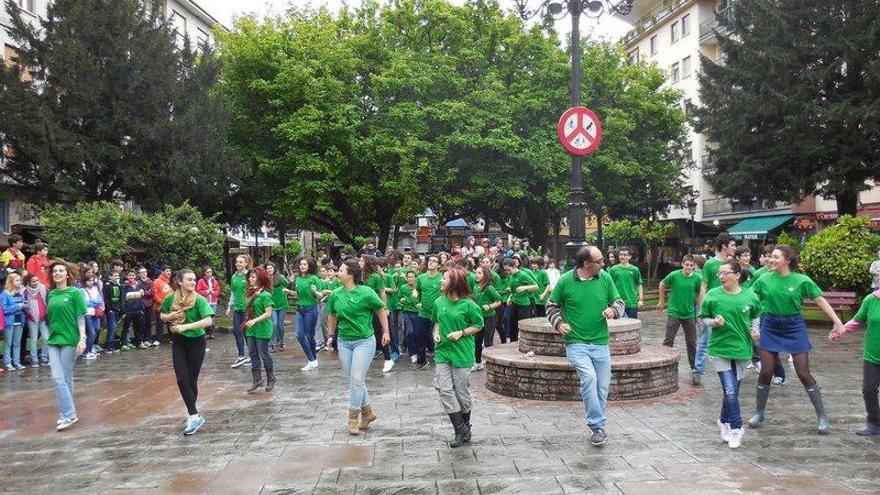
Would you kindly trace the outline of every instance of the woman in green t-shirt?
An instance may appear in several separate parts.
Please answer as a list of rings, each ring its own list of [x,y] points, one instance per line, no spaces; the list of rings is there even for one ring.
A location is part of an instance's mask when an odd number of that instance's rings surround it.
[[[374,290],[385,305],[387,310],[386,282],[384,274],[381,270],[381,263],[380,258],[368,255],[363,255],[360,259],[360,266],[363,272],[364,284]],[[383,372],[387,373],[392,369],[395,363],[391,358],[391,350],[390,345],[381,345],[382,326],[377,318],[373,318],[372,324],[377,348],[381,350],[384,359]]]
[[[205,329],[213,324],[214,311],[206,299],[195,291],[196,277],[193,271],[182,268],[174,277],[175,291],[166,297],[160,308],[160,320],[171,324],[172,359],[173,367],[179,391],[188,411],[188,415],[184,435],[193,435],[206,421],[199,413],[196,404],[198,393],[198,380],[206,350]]]
[[[435,302],[433,310],[435,323],[433,339],[436,345],[434,387],[438,391],[444,411],[448,414],[454,428],[455,436],[450,446],[455,448],[470,440],[471,435],[470,424],[472,402],[469,390],[469,374],[474,362],[475,347],[473,335],[480,332],[484,324],[483,313],[478,305],[473,301],[465,271],[458,268],[453,268],[443,273],[441,285],[442,294]]]
[[[361,268],[356,260],[345,260],[339,270],[340,287],[333,291],[327,301],[328,333],[332,335],[338,328],[338,341],[336,345],[342,367],[349,380],[349,433],[356,436],[360,430],[366,429],[376,416],[369,404],[369,397],[365,382],[368,369],[375,353],[376,347],[372,323],[374,317],[378,319],[382,328],[381,345],[388,345],[390,339],[385,305],[373,289],[361,284]]]
[[[429,352],[433,353],[434,347],[431,333],[433,326],[432,318],[434,303],[441,293],[440,289],[442,277],[440,273],[440,257],[431,254],[425,261],[424,273],[417,276],[415,289],[413,291],[413,297],[417,302],[419,310],[415,337],[414,341],[417,358],[415,367],[420,370],[429,367],[427,356]]]
[[[247,278],[248,284],[246,310],[245,318],[242,326],[244,330],[250,355],[253,383],[247,393],[255,393],[263,384],[261,373],[261,364],[265,369],[267,378],[266,385],[266,391],[271,392],[275,386],[274,364],[269,349],[269,343],[273,334],[273,329],[271,321],[273,306],[271,291],[271,281],[265,269],[261,267],[256,267],[248,272]]]
[[[278,269],[274,263],[269,262],[264,266],[271,280],[272,288],[273,311],[271,320],[273,325],[273,336],[270,343],[270,352],[278,351],[281,352],[285,350],[284,346],[285,320],[288,307],[288,301],[287,297],[290,292],[290,282]]]
[[[52,378],[55,385],[60,412],[56,427],[56,431],[63,431],[75,424],[78,420],[73,398],[74,386],[73,368],[77,357],[84,352],[86,343],[86,327],[85,323],[86,305],[84,294],[74,284],[77,274],[76,267],[62,260],[55,260],[48,266],[52,278],[47,299],[47,315],[49,335],[47,345]]]
[[[708,344],[708,353],[722,384],[723,398],[720,416],[717,422],[719,426],[722,439],[727,442],[730,448],[739,448],[744,431],[739,401],[739,392],[746,365],[750,362],[752,351],[752,342],[758,335],[759,327],[760,303],[753,292],[740,286],[741,281],[746,280],[747,272],[738,261],[732,260],[719,265],[718,276],[722,285],[708,291],[703,300],[700,315],[703,325],[712,329]]]
[[[317,276],[318,269],[315,260],[309,256],[303,256],[296,263],[298,271],[294,282],[297,295],[297,309],[295,319],[295,327],[297,339],[308,361],[301,371],[310,371],[318,368],[317,349],[315,338],[315,331],[318,319],[318,304],[322,297],[320,290],[323,286],[322,282]]]
[[[492,347],[495,328],[496,310],[501,304],[501,298],[494,286],[493,272],[482,266],[478,266],[475,272],[475,283],[473,287],[473,300],[481,308],[484,324],[475,340],[475,363],[471,371],[478,371],[483,370],[482,355],[483,348]]]
[[[791,354],[795,370],[816,411],[818,432],[825,435],[829,432],[830,424],[826,415],[820,389],[810,371],[809,362],[810,343],[805,322],[801,310],[804,299],[812,299],[816,304],[834,324],[834,330],[841,334],[844,330],[843,323],[822,295],[822,291],[810,277],[798,272],[798,255],[791,247],[778,244],[771,254],[771,271],[763,275],[753,283],[751,288],[761,300],[763,313],[759,341],[761,365],[756,394],[756,412],[749,421],[750,427],[757,427],[764,421],[764,412],[768,398],[774,367],[780,351]]]
[[[238,354],[236,359],[230,367],[235,368],[248,363],[249,359],[245,354],[245,338],[242,327],[246,312],[247,301],[246,297],[247,283],[247,276],[248,270],[252,263],[251,256],[244,254],[239,254],[235,260],[235,266],[236,272],[232,275],[230,285],[230,297],[227,305],[226,312],[227,316],[232,316],[232,331],[236,344]]]

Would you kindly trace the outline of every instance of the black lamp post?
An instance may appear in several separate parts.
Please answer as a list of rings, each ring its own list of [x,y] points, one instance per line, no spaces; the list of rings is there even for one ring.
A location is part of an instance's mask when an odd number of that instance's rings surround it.
[[[571,49],[572,55],[571,70],[571,107],[580,106],[581,102],[580,88],[581,84],[581,51],[579,26],[581,13],[593,18],[598,18],[607,10],[625,15],[631,12],[633,0],[622,0],[615,2],[611,0],[543,0],[534,10],[528,7],[529,0],[514,0],[516,10],[521,18],[525,20],[539,16],[548,19],[559,20],[567,14],[571,14]],[[568,218],[570,239],[566,246],[569,260],[573,261],[576,252],[585,244],[585,214],[586,206],[583,195],[583,181],[581,156],[571,155],[572,172]],[[598,213],[598,222],[602,221],[601,212]]]
[[[691,234],[690,239],[689,254],[693,254],[695,247],[695,226],[694,219],[697,207],[696,201],[694,197],[691,197],[687,204],[688,211],[690,216],[691,224]]]

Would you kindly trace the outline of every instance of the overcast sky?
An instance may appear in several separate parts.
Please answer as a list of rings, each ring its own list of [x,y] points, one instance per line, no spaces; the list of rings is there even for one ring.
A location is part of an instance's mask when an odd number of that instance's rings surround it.
[[[346,2],[339,0],[312,1],[306,0],[254,0],[246,2],[239,0],[200,0],[196,2],[228,27],[232,26],[233,19],[237,16],[253,13],[263,16],[283,13],[287,6],[291,4],[302,6],[308,5],[317,6],[326,5],[334,10],[338,8],[345,3],[349,5],[358,5],[360,0],[350,0]],[[628,24],[610,15],[605,14],[598,22],[582,17],[581,26],[582,36],[591,36],[596,39],[603,39],[615,41],[624,35],[630,28]],[[566,18],[558,22],[557,28],[563,37],[567,37],[569,31],[570,19]],[[512,8],[513,0],[500,0],[501,5],[506,8]],[[530,4],[538,5],[541,0],[531,0]],[[464,0],[451,0],[452,3],[461,4]]]

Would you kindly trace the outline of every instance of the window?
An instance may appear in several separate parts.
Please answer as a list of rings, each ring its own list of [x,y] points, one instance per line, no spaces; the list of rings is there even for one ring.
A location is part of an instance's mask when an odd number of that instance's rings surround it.
[[[650,53],[651,55],[655,55],[657,54],[658,46],[658,39],[657,35],[655,35],[650,38]]]
[[[197,28],[197,48],[203,48],[210,45],[210,38],[209,34],[200,28]]]
[[[683,102],[683,110],[685,114],[686,117],[688,117],[692,114],[693,110],[693,104],[691,99],[685,99]],[[688,146],[691,146],[690,142],[688,142]]]
[[[682,59],[681,66],[681,78],[688,78],[691,74],[691,57],[689,56]]]
[[[185,37],[187,33],[186,19],[183,15],[176,11],[171,11],[173,12],[171,18],[172,24],[178,43],[182,46]]]
[[[37,0],[15,0],[15,2],[18,6],[18,7],[31,13],[35,13],[36,9],[35,2]]]
[[[638,49],[636,49],[630,52],[629,53],[629,62],[632,64],[637,64],[639,61],[639,53]]]
[[[676,21],[671,24],[671,42],[674,43],[679,39],[679,23]]]
[[[671,65],[671,74],[672,82],[675,83],[679,81],[680,79],[680,64],[677,62]]]
[[[687,14],[681,17],[681,36],[684,37],[690,34],[691,30],[690,25],[690,14]]]

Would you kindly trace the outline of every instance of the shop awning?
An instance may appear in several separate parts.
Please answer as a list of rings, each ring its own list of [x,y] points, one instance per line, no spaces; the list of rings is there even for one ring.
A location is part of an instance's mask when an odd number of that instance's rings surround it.
[[[786,223],[793,219],[794,215],[788,214],[783,215],[779,215],[760,217],[748,218],[731,227],[728,231],[731,235],[738,239],[745,240],[762,240],[766,239],[768,233],[780,228]]]

